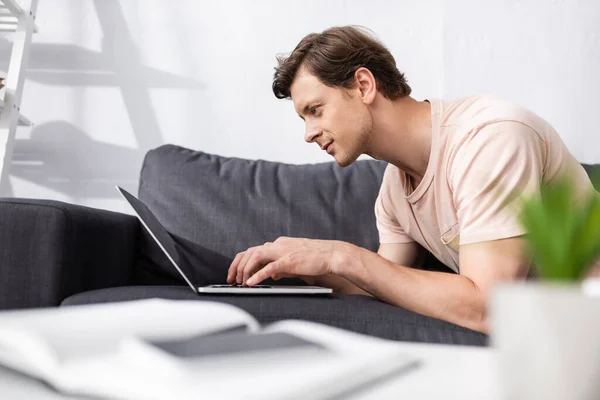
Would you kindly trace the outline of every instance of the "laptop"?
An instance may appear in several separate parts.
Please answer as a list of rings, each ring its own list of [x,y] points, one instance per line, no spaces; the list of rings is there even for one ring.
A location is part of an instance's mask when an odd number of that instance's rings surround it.
[[[193,273],[185,274],[181,264],[175,261],[180,259],[174,240],[146,205],[140,200],[119,186],[115,186],[119,192],[131,206],[135,214],[149,234],[158,246],[167,257],[173,266],[183,278],[188,285],[198,294],[258,294],[262,295],[269,294],[286,294],[295,295],[299,294],[316,295],[331,294],[333,289],[324,287],[316,286],[268,285],[256,285],[251,287],[239,285],[217,284],[203,286],[199,286],[193,282]]]

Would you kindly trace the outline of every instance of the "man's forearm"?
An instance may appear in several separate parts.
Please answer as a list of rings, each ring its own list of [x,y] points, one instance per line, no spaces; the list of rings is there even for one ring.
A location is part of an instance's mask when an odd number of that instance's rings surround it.
[[[485,318],[485,300],[475,284],[470,279],[463,276],[448,273],[420,270],[397,265],[375,253],[359,247],[351,245],[348,250],[340,253],[335,259],[333,266],[334,273],[348,280],[365,291],[386,302],[406,309],[482,332],[487,332]]]
[[[337,292],[343,294],[357,294],[369,296],[373,296],[372,294],[360,288],[350,281],[346,279],[341,276],[330,274],[331,275],[321,276],[317,277],[316,282],[317,285],[322,286],[333,288]]]
[[[312,286],[314,285],[332,288],[336,293],[347,294],[357,294],[369,296],[373,296],[372,294],[365,291],[351,282],[341,276],[330,274],[327,275],[313,276],[305,276],[301,277],[307,284]]]

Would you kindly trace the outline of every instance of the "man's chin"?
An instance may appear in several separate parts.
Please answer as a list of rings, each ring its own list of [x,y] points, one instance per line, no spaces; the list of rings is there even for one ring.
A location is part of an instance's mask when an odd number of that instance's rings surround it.
[[[358,157],[335,157],[334,155],[334,159],[338,166],[339,166],[343,168],[350,166]]]

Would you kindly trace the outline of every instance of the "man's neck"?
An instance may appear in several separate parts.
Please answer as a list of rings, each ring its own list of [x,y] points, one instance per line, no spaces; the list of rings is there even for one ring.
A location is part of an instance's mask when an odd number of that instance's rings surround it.
[[[416,186],[422,179],[427,169],[430,157],[432,138],[431,105],[426,101],[420,102],[408,96],[395,101],[381,100],[373,110],[373,134],[368,154],[374,158],[386,161],[394,165],[411,177]]]

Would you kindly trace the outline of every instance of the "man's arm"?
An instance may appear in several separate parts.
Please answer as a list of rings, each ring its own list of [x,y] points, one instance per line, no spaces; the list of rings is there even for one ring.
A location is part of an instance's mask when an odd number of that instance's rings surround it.
[[[393,263],[413,268],[417,266],[417,262],[419,257],[419,252],[422,248],[415,242],[408,243],[384,243],[380,244],[377,254]]]
[[[380,244],[377,254],[386,259],[396,264],[403,265],[409,267],[415,267],[418,259],[420,247],[416,242],[406,243]],[[331,274],[312,277],[308,276],[302,278],[309,284],[333,288],[337,292],[345,294],[359,294],[372,296],[372,294],[362,289],[344,277]]]
[[[460,250],[461,275],[414,269],[401,266],[380,255],[355,247],[351,250],[341,251],[333,263],[332,270],[336,275],[342,276],[357,286],[386,302],[426,315],[451,322],[484,333],[488,332],[487,304],[494,285],[502,281],[513,280],[526,277],[531,262],[527,255],[525,240],[520,237],[500,240],[463,245]]]
[[[460,275],[411,268],[397,264],[381,255],[349,243],[338,241],[282,237],[271,243],[256,247],[237,255],[230,268],[228,282],[237,282],[253,286],[270,277],[284,277],[288,276],[305,277],[332,276],[350,282],[357,288],[393,305],[482,332],[488,333],[487,306],[489,296],[495,285],[502,281],[512,281],[525,278],[531,263],[526,248],[526,241],[521,237],[462,245],[460,249]],[[390,251],[385,245],[383,252]]]
[[[589,268],[584,275],[584,278],[600,278],[600,258],[598,258]]]

